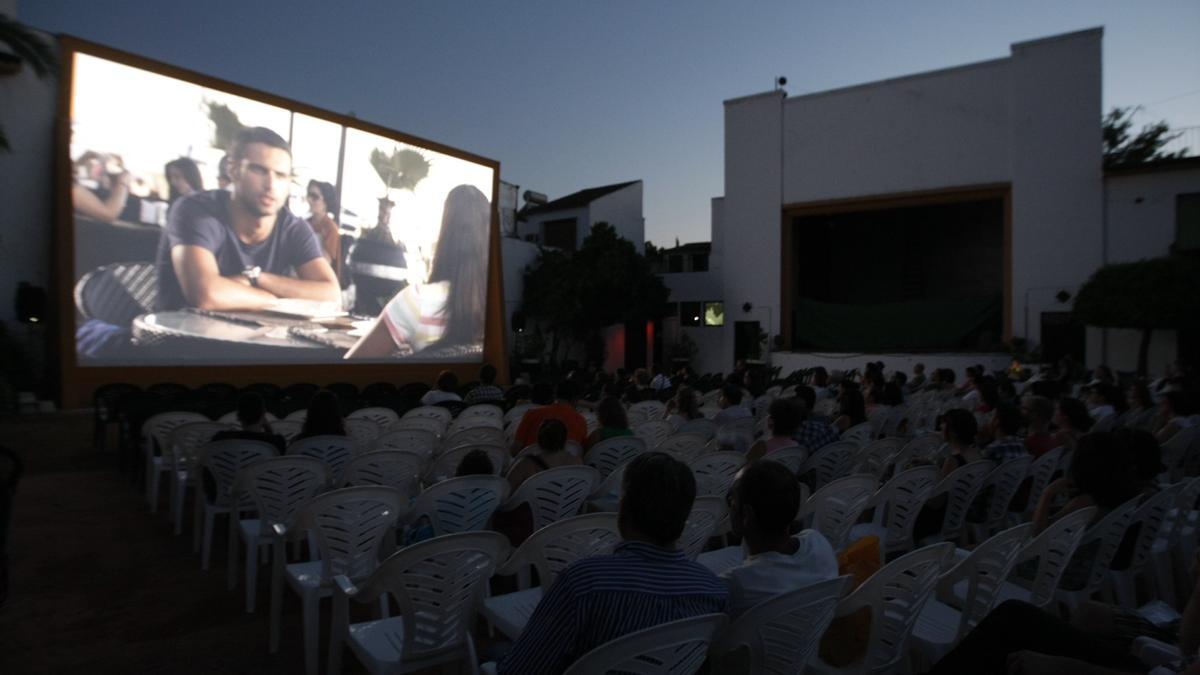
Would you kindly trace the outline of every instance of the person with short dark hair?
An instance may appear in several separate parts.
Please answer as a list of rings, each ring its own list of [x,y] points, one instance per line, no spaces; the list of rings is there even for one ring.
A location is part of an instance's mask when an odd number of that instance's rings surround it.
[[[838,415],[832,423],[840,432],[844,432],[851,428],[867,421],[867,415],[865,401],[862,393],[858,387],[847,384],[842,390],[838,397],[839,407]]]
[[[1027,430],[1024,441],[1027,451],[1036,458],[1060,446],[1059,442],[1049,430],[1055,409],[1054,403],[1048,398],[1040,396],[1027,396],[1022,401],[1021,410]]]
[[[565,379],[554,388],[554,401],[547,405],[527,411],[519,424],[510,449],[513,455],[525,447],[536,442],[538,430],[546,419],[558,419],[566,426],[569,440],[573,441],[582,447],[588,436],[587,423],[575,408],[576,390],[574,383]]]
[[[799,405],[795,399],[787,398],[778,398],[771,402],[768,409],[768,421],[769,437],[755,441],[747,453],[747,461],[752,462],[780,449],[796,445],[796,441],[793,437],[798,431],[802,419]]]
[[[752,418],[753,414],[750,409],[742,405],[743,392],[739,384],[727,383],[722,387],[718,405],[722,409],[714,416],[713,420],[719,427],[738,420]]]
[[[513,491],[532,476],[544,470],[561,466],[576,465],[580,463],[580,458],[566,449],[568,440],[566,426],[558,419],[551,418],[543,421],[538,430],[537,444],[513,463],[506,476]]]
[[[812,405],[816,398],[812,388],[800,385],[797,389],[797,401],[800,423],[793,438],[797,443],[812,452],[838,440],[840,435],[839,431],[833,426],[827,418],[816,414],[812,412]]]
[[[326,435],[347,435],[339,401],[336,395],[329,391],[323,390],[314,395],[309,404],[306,417],[301,431],[296,439]]]
[[[978,428],[975,416],[967,410],[956,408],[948,411],[943,415],[942,424],[943,439],[948,447],[949,452],[942,466],[941,474],[943,478],[969,463],[983,458],[974,444]]]
[[[476,448],[466,453],[460,461],[455,473],[455,477],[460,477],[474,475],[493,475],[495,472],[495,467],[486,451],[480,448]]]
[[[838,564],[835,552],[826,538],[816,530],[806,529],[792,536],[789,531],[800,507],[800,488],[795,476],[786,466],[768,459],[749,462],[738,473],[727,495],[730,523],[734,535],[742,537],[746,556],[744,563],[721,574],[730,587],[730,614],[732,619],[762,601],[782,593],[836,577],[838,573]]]
[[[247,392],[240,395],[237,402],[237,416],[241,429],[221,431],[213,436],[212,441],[235,439],[260,440],[272,444],[282,454],[286,449],[286,439],[281,435],[273,432],[267,419],[265,405],[261,396],[253,392]]]
[[[685,527],[696,494],[696,483],[690,468],[664,452],[646,452],[631,460],[625,470],[617,521],[623,541],[611,554],[584,558],[569,565],[546,592],[511,651],[498,663],[497,674],[535,675],[561,673],[586,652],[618,637],[663,623],[726,610],[728,602],[727,586],[705,567],[686,558],[675,546]]]
[[[584,444],[584,449],[589,450],[597,443],[610,438],[635,435],[629,425],[626,411],[618,396],[611,395],[603,397],[596,408],[597,428],[588,435]]]
[[[322,255],[320,244],[310,225],[286,209],[292,176],[292,158],[289,144],[275,132],[260,126],[241,130],[228,157],[233,190],[202,191],[180,199],[169,212],[167,225],[161,236],[156,257],[158,281],[158,306],[162,311],[190,307],[218,310],[258,310],[273,303],[279,298],[296,298],[340,304],[340,286],[332,268]]]
[[[458,384],[458,378],[452,371],[444,370],[439,373],[435,383],[435,387],[426,392],[419,401],[423,405],[435,405],[444,401],[462,401],[461,397],[457,394]]]
[[[1079,438],[1088,433],[1095,422],[1088,413],[1085,405],[1077,399],[1066,396],[1062,396],[1058,399],[1053,422],[1059,428],[1055,436],[1058,446],[1063,447],[1065,451],[1074,451]]]
[[[479,376],[480,383],[469,391],[463,400],[468,405],[487,402],[494,402],[498,403],[504,401],[504,391],[495,384],[497,373],[496,367],[486,362],[480,369]]]
[[[1006,402],[998,405],[993,413],[991,421],[991,434],[994,440],[983,449],[982,456],[987,459],[1001,463],[1008,460],[1026,456],[1028,452],[1022,439],[1018,436],[1022,423],[1022,418],[1020,410],[1017,406],[1011,403]]]

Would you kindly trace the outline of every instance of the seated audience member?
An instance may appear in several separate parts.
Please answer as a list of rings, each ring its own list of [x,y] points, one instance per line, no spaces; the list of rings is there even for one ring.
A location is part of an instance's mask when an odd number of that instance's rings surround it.
[[[865,403],[862,393],[858,388],[847,385],[843,388],[839,398],[839,412],[833,423],[840,433],[867,421]]]
[[[812,370],[811,387],[813,391],[816,399],[831,398],[833,395],[830,386],[830,375],[824,367],[818,366]]]
[[[1125,427],[1145,430],[1149,431],[1153,425],[1154,407],[1154,401],[1148,386],[1141,382],[1135,382],[1128,387],[1126,393],[1127,412],[1122,416],[1120,424]]]
[[[1091,506],[1099,508],[1094,522],[1137,494],[1136,474],[1133,464],[1134,460],[1127,448],[1112,433],[1090,433],[1080,438],[1065,477],[1051,482],[1044,490],[1035,509],[1032,520],[1035,534],[1068,513]],[[1061,587],[1073,588],[1064,577]],[[1067,501],[1060,507],[1055,506],[1062,497]]]
[[[237,404],[237,416],[241,429],[221,431],[213,436],[213,441],[232,439],[260,440],[272,444],[282,454],[286,449],[286,442],[283,436],[272,432],[270,425],[266,417],[265,405],[261,396],[252,392],[246,392],[239,396]]]
[[[681,386],[673,397],[667,402],[664,412],[664,418],[677,428],[685,422],[705,417],[700,411],[699,399],[694,389],[686,386]]]
[[[613,394],[602,398],[596,409],[598,427],[587,436],[584,445],[584,450],[590,450],[597,442],[620,436],[631,436],[635,434],[629,426],[626,411],[619,398]]]
[[[1051,421],[1055,413],[1054,403],[1048,398],[1041,396],[1027,396],[1024,400],[1022,411],[1027,428],[1027,433],[1024,441],[1027,451],[1036,458],[1061,445],[1060,441],[1050,431]]]
[[[480,383],[469,391],[463,400],[468,405],[487,402],[502,403],[504,399],[504,391],[494,383],[497,376],[497,370],[493,365],[486,363],[480,368],[479,375]]]
[[[817,415],[812,412],[815,396],[811,388],[806,386],[798,386],[797,391],[798,412],[800,421],[794,439],[798,443],[812,452],[838,440],[840,432],[825,418]]]
[[[922,363],[915,363],[912,372],[912,377],[907,380],[906,389],[909,393],[914,393],[923,389],[927,383],[927,379],[925,373],[925,365]]]
[[[1161,445],[1151,433],[1142,430],[1128,429],[1120,429],[1112,433],[1131,456],[1136,482],[1136,489],[1146,497],[1159,492],[1158,476],[1170,469],[1163,464]]]
[[[491,459],[485,450],[477,448],[466,453],[462,458],[456,468],[455,477],[461,477],[475,475],[495,475],[495,467]]]
[[[735,536],[740,536],[746,556],[744,563],[720,575],[729,583],[730,599],[729,613],[733,619],[760,602],[782,593],[836,577],[838,573],[838,563],[834,550],[826,538],[816,530],[806,529],[794,535],[789,535],[789,528],[795,519],[800,506],[800,488],[795,476],[786,466],[768,459],[750,462],[740,470],[728,493],[730,526]]]
[[[74,208],[79,214],[108,223],[118,220],[137,222],[140,216],[140,199],[130,194],[132,178],[129,172],[125,169],[119,156],[101,154],[90,150],[83,153],[75,162],[75,181],[72,187],[72,199]]]
[[[649,385],[650,389],[657,393],[672,387],[672,381],[669,375],[663,371],[660,365],[654,363],[653,368],[653,376]]]
[[[296,438],[300,439],[314,436],[331,435],[346,436],[346,432],[338,398],[331,391],[321,391],[314,395],[308,407],[307,415],[301,431]]]
[[[770,453],[781,448],[797,445],[794,438],[801,421],[799,405],[794,399],[779,398],[772,401],[768,409],[768,426],[770,437],[758,440],[752,445],[747,454],[747,461],[752,462],[765,456],[769,457]]]
[[[692,471],[683,463],[662,452],[646,452],[632,459],[625,470],[617,521],[623,541],[612,554],[584,558],[569,565],[546,592],[511,651],[497,665],[499,675],[548,675],[561,673],[586,652],[618,637],[663,623],[727,610],[728,592],[724,583],[699,563],[689,561],[675,545],[683,531],[695,497],[696,487]]]
[[[259,310],[283,297],[340,303],[340,287],[335,273],[323,256],[320,244],[310,225],[286,209],[292,174],[292,159],[289,144],[269,128],[253,127],[240,132],[229,155],[232,191],[217,190],[198,192],[183,198],[172,207],[156,253],[159,309],[169,310],[187,306],[218,310]]]
[[[1055,438],[1057,445],[1063,447],[1065,451],[1074,451],[1079,438],[1090,430],[1094,423],[1084,404],[1077,399],[1064,396],[1059,398],[1056,408],[1056,412],[1053,420],[1058,429]]]
[[[740,429],[726,425],[718,428],[714,438],[717,451],[728,452],[736,452],[744,455],[748,453],[753,441],[752,435]]]
[[[731,422],[742,419],[752,419],[753,415],[749,408],[742,405],[743,395],[742,389],[734,384],[727,384],[722,388],[722,392],[717,404],[721,409],[712,420],[720,427]]]
[[[554,388],[554,401],[547,405],[527,411],[519,424],[510,451],[514,455],[525,447],[537,442],[537,434],[543,422],[548,419],[557,419],[563,423],[567,429],[568,439],[577,443],[582,447],[588,435],[586,420],[575,409],[576,390],[573,382],[565,379]],[[535,396],[535,403],[540,398]],[[544,395],[544,389],[539,394]]]
[[[507,475],[512,491],[516,490],[524,481],[543,470],[561,466],[576,465],[580,463],[580,458],[566,450],[567,440],[567,431],[565,425],[558,419],[546,419],[539,428],[535,449],[514,462]]]
[[[1120,412],[1116,406],[1121,403],[1120,391],[1116,386],[1103,383],[1098,383],[1089,387],[1087,394],[1087,407],[1090,416],[1097,422]]]
[[[461,397],[457,394],[458,384],[458,378],[452,371],[444,370],[439,373],[434,387],[425,393],[420,400],[421,405],[434,405],[446,401],[462,401]]]
[[[984,458],[979,450],[973,446],[977,432],[977,425],[974,415],[965,410],[956,408],[946,412],[943,417],[942,427],[943,439],[948,447],[949,453],[943,463],[941,470],[941,477],[945,478],[959,468],[969,463]]]
[[[1188,393],[1183,391],[1173,390],[1166,392],[1162,399],[1159,416],[1156,426],[1155,434],[1160,442],[1166,442],[1181,430],[1190,428],[1196,424],[1194,412]]]
[[[1020,409],[1012,403],[1003,403],[998,406],[992,416],[990,426],[990,436],[995,439],[983,449],[982,456],[986,459],[1000,463],[1008,460],[1026,456],[1028,452],[1024,442],[1018,435],[1022,422]]]

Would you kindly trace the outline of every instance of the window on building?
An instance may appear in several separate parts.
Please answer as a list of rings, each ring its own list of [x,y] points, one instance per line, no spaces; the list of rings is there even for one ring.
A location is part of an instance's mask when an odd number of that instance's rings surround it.
[[[676,273],[683,272],[683,255],[670,255],[668,258],[668,273]]]
[[[704,317],[703,312],[703,302],[680,302],[680,326],[702,326]]]
[[[724,320],[723,302],[706,302],[704,305],[704,326],[724,326]]]
[[[1174,250],[1178,252],[1189,251],[1200,251],[1200,193],[1189,193],[1176,195],[1176,236],[1174,246]]]
[[[708,267],[709,263],[708,258],[709,258],[708,254],[696,254],[692,256],[692,272],[701,272],[708,271]]]
[[[538,243],[540,236],[536,233],[533,233],[525,235],[525,241],[533,243]]]
[[[570,218],[543,222],[544,245],[558,248],[566,252],[574,252],[576,248],[577,222],[575,218]]]

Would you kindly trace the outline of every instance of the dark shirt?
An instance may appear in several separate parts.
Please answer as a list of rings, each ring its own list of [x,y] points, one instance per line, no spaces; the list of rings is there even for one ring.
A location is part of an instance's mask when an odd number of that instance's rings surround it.
[[[294,275],[294,269],[323,255],[320,243],[310,225],[284,208],[278,213],[273,230],[265,241],[250,245],[243,243],[233,230],[230,212],[230,192],[223,190],[212,190],[192,194],[177,201],[170,210],[167,225],[159,242],[156,260],[158,281],[158,310],[171,310],[188,305],[171,261],[171,251],[175,246],[186,245],[199,246],[214,253],[221,277],[239,274],[249,267],[259,266],[264,272],[281,275]]]

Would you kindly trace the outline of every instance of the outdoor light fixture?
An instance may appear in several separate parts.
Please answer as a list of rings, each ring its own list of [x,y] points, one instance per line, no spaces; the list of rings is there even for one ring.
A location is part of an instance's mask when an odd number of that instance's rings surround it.
[[[18,285],[15,302],[16,316],[18,321],[24,323],[39,323],[44,316],[47,299],[46,292],[44,288],[22,281]]]
[[[749,301],[743,302],[742,308],[745,313],[751,312],[753,308],[753,304]]]

